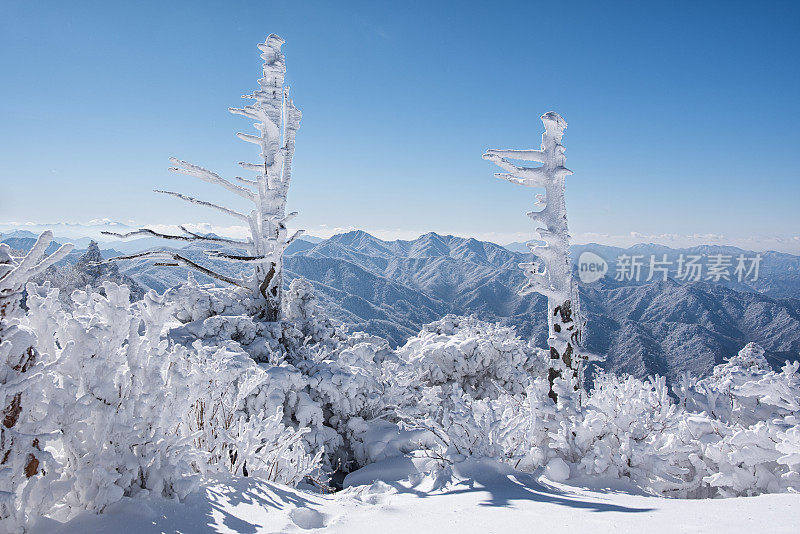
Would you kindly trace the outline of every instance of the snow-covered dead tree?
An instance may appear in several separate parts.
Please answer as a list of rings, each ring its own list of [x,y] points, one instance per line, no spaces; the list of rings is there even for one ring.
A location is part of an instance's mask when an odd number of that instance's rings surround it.
[[[9,245],[0,243],[0,401],[2,408],[2,421],[0,425],[0,519],[18,523],[24,521],[25,508],[18,500],[28,480],[40,472],[45,454],[37,436],[20,431],[20,424],[28,410],[25,395],[38,395],[29,387],[34,377],[33,370],[39,356],[36,346],[36,333],[20,324],[20,302],[25,285],[29,280],[66,256],[73,248],[72,244],[63,245],[52,254],[47,255],[47,249],[53,239],[52,233],[47,231],[42,233],[28,254],[21,258],[11,256]]]
[[[255,269],[254,276],[246,278],[232,278],[200,265],[177,253],[166,251],[153,251],[114,258],[118,260],[145,258],[160,260],[164,265],[183,265],[227,283],[252,289],[259,299],[263,299],[263,320],[277,321],[281,312],[282,271],[284,250],[303,232],[298,230],[289,238],[286,224],[297,212],[286,214],[285,209],[295,145],[295,136],[300,124],[301,113],[289,97],[289,87],[284,85],[285,61],[281,48],[284,40],[272,33],[259,47],[263,61],[263,77],[258,80],[259,89],[242,98],[253,99],[253,103],[242,108],[229,108],[230,112],[244,116],[255,121],[256,135],[237,133],[240,139],[258,145],[261,149],[258,163],[240,162],[242,168],[256,173],[255,179],[236,177],[236,184],[209,170],[175,158],[169,159],[175,166],[169,169],[217,185],[253,203],[254,207],[248,214],[214,203],[170,191],[155,191],[192,203],[220,211],[247,224],[252,237],[244,241],[201,235],[180,227],[183,233],[179,235],[162,234],[145,228],[125,234],[105,233],[119,237],[152,236],[195,243],[213,244],[244,251],[240,254],[217,250],[206,250],[207,256],[220,260],[252,264]]]
[[[581,341],[581,331],[584,325],[580,313],[577,289],[571,273],[571,265],[569,253],[569,239],[565,201],[565,177],[573,173],[565,167],[566,160],[561,140],[568,123],[556,112],[548,112],[541,116],[545,129],[540,150],[489,150],[482,156],[508,172],[495,175],[514,184],[545,189],[545,195],[537,195],[537,206],[543,206],[541,210],[528,213],[545,245],[526,244],[540,261],[521,264],[528,281],[521,291],[522,295],[534,292],[547,296],[548,302],[549,343],[551,358],[549,373],[550,395],[555,401],[556,395],[552,388],[554,380],[568,371],[580,382],[582,371],[583,359],[578,351]],[[509,160],[532,161],[542,163],[541,167],[520,167]]]

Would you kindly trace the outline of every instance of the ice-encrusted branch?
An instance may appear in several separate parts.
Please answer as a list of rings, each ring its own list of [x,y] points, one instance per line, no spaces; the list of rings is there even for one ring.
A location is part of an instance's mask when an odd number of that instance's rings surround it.
[[[287,245],[291,244],[293,242],[298,238],[305,233],[305,230],[299,229],[290,237],[286,240]]]
[[[253,192],[240,186],[236,185],[221,177],[215,173],[201,167],[179,159],[172,157],[168,160],[176,166],[168,168],[170,171],[198,178],[208,183],[219,185],[231,192],[251,201],[255,200],[255,196]]]
[[[545,163],[545,154],[540,150],[506,150],[490,149],[486,151],[486,155],[493,157],[494,156],[506,159],[516,159],[524,161],[532,161],[541,163]]]
[[[255,256],[232,254],[215,250],[203,251],[208,256],[226,261],[235,262],[253,263],[251,264],[269,262],[273,259],[271,254]]]
[[[48,230],[41,234],[29,252],[23,258],[15,258],[11,256],[9,250],[0,250],[0,297],[9,296],[15,293],[21,292],[28,280],[36,276],[68,255],[75,247],[71,244],[64,244],[51,254],[47,255],[47,249],[53,240],[53,233]],[[10,249],[6,244],[2,249]]]
[[[163,190],[153,190],[155,192],[175,197],[188,202],[217,210],[244,221],[247,221],[247,216],[234,210],[218,205],[214,203],[202,200],[175,192]]]

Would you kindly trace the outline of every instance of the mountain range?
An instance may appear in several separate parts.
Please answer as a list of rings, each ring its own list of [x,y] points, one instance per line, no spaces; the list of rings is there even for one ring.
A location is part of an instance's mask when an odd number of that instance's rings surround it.
[[[685,371],[701,376],[752,340],[765,347],[768,360],[777,368],[787,359],[800,359],[800,257],[776,252],[762,252],[758,279],[681,282],[672,277],[655,281],[616,280],[614,275],[620,256],[663,257],[724,255],[753,257],[756,253],[729,247],[706,246],[683,250],[645,244],[625,249],[595,245],[572,246],[573,261],[588,250],[607,260],[609,273],[594,283],[579,284],[581,306],[586,320],[585,349],[605,358],[600,367],[641,377],[658,373],[673,381]],[[401,345],[424,324],[448,314],[473,314],[482,319],[515,327],[519,334],[541,346],[547,345],[546,300],[538,295],[518,295],[525,279],[518,265],[532,258],[531,254],[479,240],[429,233],[410,241],[383,241],[363,231],[354,231],[315,242],[297,240],[288,248],[285,260],[286,283],[299,276],[311,280],[324,311],[353,330],[362,330],[385,337],[394,345]],[[162,291],[186,280],[185,269],[155,266],[146,260],[121,263],[121,271],[146,287]],[[200,247],[188,246],[181,251],[190,258],[209,263]],[[217,263],[214,267],[230,275],[242,268],[232,263]],[[102,253],[107,257],[120,254],[116,243]],[[25,249],[20,239],[33,239],[17,235],[14,248]]]

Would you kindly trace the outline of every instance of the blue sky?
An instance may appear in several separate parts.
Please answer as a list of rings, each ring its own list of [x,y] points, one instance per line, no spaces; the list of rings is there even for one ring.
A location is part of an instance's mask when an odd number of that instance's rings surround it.
[[[304,115],[298,138],[289,208],[301,211],[296,224],[320,235],[338,228],[361,228],[386,237],[409,237],[429,230],[508,241],[531,235],[531,223],[523,214],[531,209],[534,191],[493,179],[494,167],[480,158],[484,149],[538,147],[542,128],[538,116],[553,109],[570,122],[564,140],[572,175],[567,184],[570,225],[577,239],[612,240],[621,235],[654,242],[657,236],[725,235],[727,240],[800,240],[800,66],[800,3],[796,2],[618,2],[79,2],[0,0],[0,185],[0,221],[77,222],[98,218],[153,224],[207,222],[220,227],[232,223],[223,217],[150,192],[155,188],[178,190],[211,200],[227,200],[216,188],[167,171],[169,156],[180,157],[230,176],[239,172],[235,162],[254,157],[257,149],[234,138],[235,131],[251,132],[249,122],[225,111],[254,87],[261,68],[256,45],[272,31],[285,38],[289,84]]]

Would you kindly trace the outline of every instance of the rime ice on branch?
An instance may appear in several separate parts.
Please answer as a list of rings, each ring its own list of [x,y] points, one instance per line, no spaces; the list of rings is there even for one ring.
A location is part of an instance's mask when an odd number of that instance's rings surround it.
[[[545,127],[540,150],[488,150],[482,157],[505,169],[508,173],[496,173],[497,177],[522,186],[544,188],[546,195],[537,195],[537,205],[544,209],[526,214],[535,222],[537,231],[546,244],[541,246],[531,243],[526,244],[540,261],[520,264],[529,282],[521,290],[522,295],[534,292],[547,296],[548,301],[549,344],[551,357],[549,373],[550,395],[555,400],[556,395],[552,387],[554,380],[568,369],[577,380],[581,378],[583,359],[578,352],[583,325],[580,314],[577,290],[571,274],[571,264],[569,254],[569,238],[564,193],[566,176],[573,173],[565,167],[566,159],[561,141],[567,122],[555,112],[548,112],[541,117]],[[509,160],[532,161],[542,163],[541,167],[519,167]]]
[[[295,145],[295,137],[300,125],[301,113],[289,97],[289,87],[284,85],[285,59],[281,49],[284,40],[272,33],[259,47],[263,61],[263,77],[258,80],[259,89],[243,98],[252,99],[253,103],[242,108],[229,108],[230,112],[253,119],[258,135],[238,133],[240,139],[258,145],[261,149],[259,162],[238,162],[242,168],[256,173],[255,179],[236,177],[236,184],[209,170],[175,158],[169,159],[175,166],[169,170],[215,184],[255,204],[253,209],[247,214],[213,203],[170,191],[155,191],[192,203],[220,211],[247,223],[252,236],[246,241],[199,235],[181,227],[183,235],[166,235],[145,228],[125,234],[108,234],[120,237],[128,237],[145,235],[190,242],[214,244],[244,250],[244,254],[232,254],[211,250],[206,251],[206,255],[220,260],[252,264],[255,268],[254,276],[248,279],[237,279],[226,276],[198,264],[179,254],[167,251],[155,251],[115,258],[115,260],[146,258],[161,260],[170,265],[183,265],[225,282],[250,289],[264,302],[263,318],[268,321],[278,320],[281,311],[283,252],[303,231],[298,231],[289,238],[286,225],[297,213],[286,214],[285,209]]]

